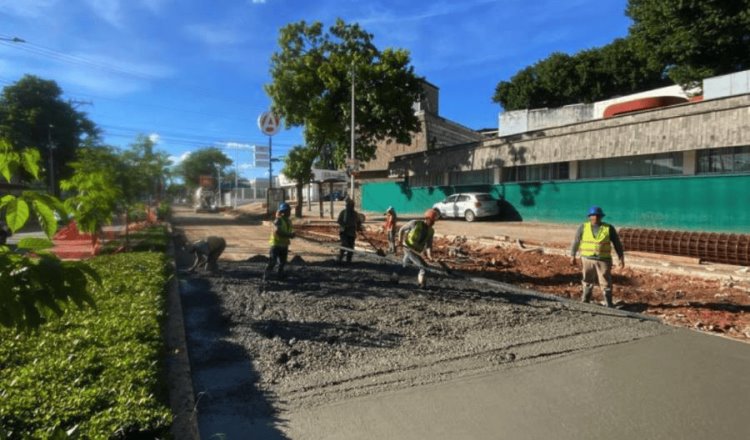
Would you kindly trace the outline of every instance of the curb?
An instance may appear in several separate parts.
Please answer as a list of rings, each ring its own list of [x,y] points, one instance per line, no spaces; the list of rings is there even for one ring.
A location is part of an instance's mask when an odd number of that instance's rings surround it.
[[[172,426],[170,430],[173,438],[183,440],[200,440],[190,364],[187,348],[185,329],[176,268],[174,242],[170,242],[167,254],[172,259],[171,266],[173,274],[169,281],[168,287],[167,306],[166,345],[167,350],[166,359],[170,406],[172,410],[173,417]]]

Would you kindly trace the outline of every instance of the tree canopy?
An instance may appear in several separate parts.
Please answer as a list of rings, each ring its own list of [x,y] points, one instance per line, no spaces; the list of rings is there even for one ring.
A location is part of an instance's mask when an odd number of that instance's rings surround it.
[[[273,54],[271,61],[272,83],[266,85],[266,91],[273,101],[273,107],[285,120],[286,126],[304,126],[305,144],[317,148],[330,143],[334,148],[333,154],[336,165],[341,166],[349,155],[351,114],[350,96],[353,77],[355,88],[356,159],[367,161],[374,157],[377,142],[388,138],[401,143],[409,143],[411,134],[420,128],[412,107],[422,94],[421,79],[414,74],[408,51],[389,48],[381,51],[372,43],[373,37],[357,24],[347,24],[339,18],[325,33],[320,21],[309,24],[304,21],[290,24],[281,29],[279,39],[280,50]]]
[[[700,81],[704,78],[744,70],[750,68],[750,0],[629,0],[626,13],[633,21],[630,32],[649,62],[654,66],[665,68],[670,79],[679,84],[691,84]]]
[[[232,164],[232,160],[226,156],[224,152],[215,147],[208,147],[193,152],[176,167],[175,173],[183,177],[186,186],[192,189],[198,187],[200,176],[204,175],[215,176],[217,172],[217,166],[223,171],[224,168]]]
[[[502,105],[505,110],[545,107],[555,107],[582,102],[591,102],[650,89],[675,83],[691,87],[706,77],[750,69],[750,0],[723,1],[719,0],[629,0],[626,14],[634,20],[628,35],[602,47],[582,51],[572,55],[554,53],[532,65],[521,69],[507,81],[499,81],[492,100]]]
[[[93,122],[84,113],[77,110],[73,104],[63,99],[62,90],[55,81],[47,80],[31,75],[26,75],[12,85],[6,86],[0,96],[0,131],[16,152],[26,148],[34,148],[40,151],[43,167],[49,168],[50,143],[54,146],[54,173],[57,178],[69,178],[73,171],[66,165],[74,159],[76,150],[84,139],[98,137],[98,130]],[[29,176],[25,175],[28,181]]]

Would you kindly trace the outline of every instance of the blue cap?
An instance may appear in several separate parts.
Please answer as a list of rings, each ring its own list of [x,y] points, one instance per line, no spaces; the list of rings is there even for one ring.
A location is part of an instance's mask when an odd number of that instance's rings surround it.
[[[602,209],[598,206],[591,206],[588,211],[588,216],[592,216],[593,215],[601,217],[604,217],[605,215]]]
[[[290,205],[288,203],[284,202],[281,202],[278,209],[280,211],[290,211],[291,209]]]

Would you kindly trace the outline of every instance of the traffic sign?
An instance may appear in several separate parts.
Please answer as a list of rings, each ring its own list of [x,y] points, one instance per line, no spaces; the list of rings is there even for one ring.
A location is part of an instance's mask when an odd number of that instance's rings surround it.
[[[278,133],[280,129],[281,123],[281,118],[277,115],[270,111],[265,111],[259,116],[258,121],[258,126],[265,135],[272,136]]]

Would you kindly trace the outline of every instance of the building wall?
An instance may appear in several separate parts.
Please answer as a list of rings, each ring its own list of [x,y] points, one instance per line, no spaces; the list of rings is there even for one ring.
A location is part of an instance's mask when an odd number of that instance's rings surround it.
[[[533,109],[528,109],[506,112],[500,114],[499,136],[504,136],[542,129],[587,121],[593,119],[594,112],[594,108],[593,104],[575,104],[559,108],[547,109],[549,108]]]
[[[389,206],[393,206],[397,213],[418,215],[449,194],[460,191],[490,191],[495,197],[504,199],[502,219],[509,220],[566,223],[584,222],[588,207],[595,204],[601,205],[607,215],[606,219],[618,227],[628,227],[747,233],[750,223],[750,203],[738,203],[738,199],[750,195],[750,175],[712,175],[708,176],[685,176],[662,178],[513,183],[479,186],[410,188],[402,183],[375,183],[362,185],[362,204],[364,211],[383,212]]]
[[[380,171],[387,172],[390,162],[395,156],[425,151],[433,148],[437,148],[481,140],[483,136],[478,132],[436,115],[422,112],[418,115],[422,129],[412,135],[412,141],[409,145],[397,143],[392,141],[385,141],[378,143],[376,157],[362,166],[362,176],[371,175],[381,179],[382,175],[374,172]]]
[[[750,95],[737,96],[686,104],[560,127],[487,141],[475,151],[473,161],[488,167],[539,164],[557,162],[695,150],[718,147],[746,145],[750,144]]]

